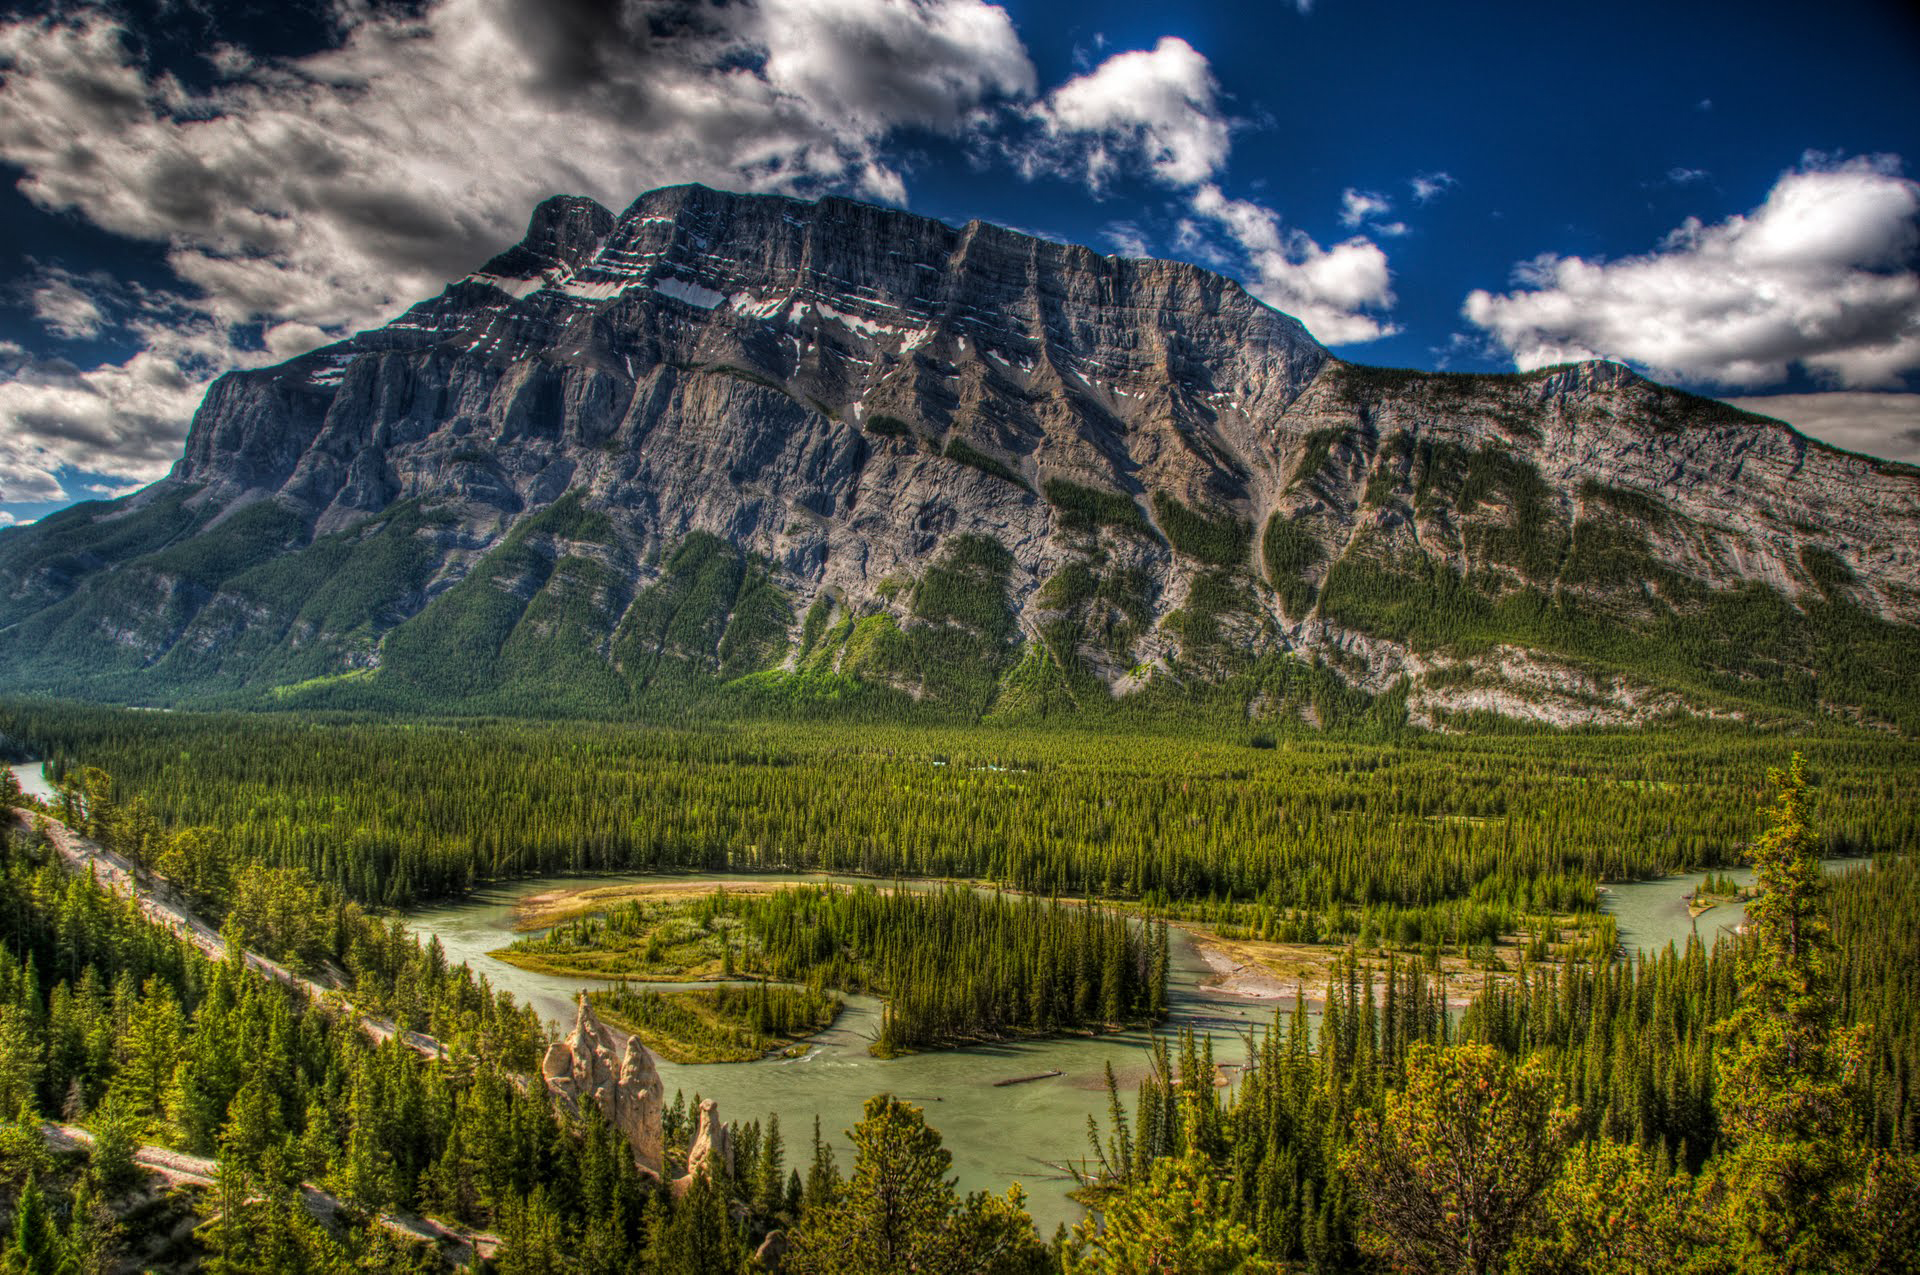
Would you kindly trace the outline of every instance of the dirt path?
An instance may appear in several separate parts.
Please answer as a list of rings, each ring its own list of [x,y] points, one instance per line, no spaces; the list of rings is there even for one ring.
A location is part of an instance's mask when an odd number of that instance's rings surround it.
[[[502,1240],[497,1235],[449,1226],[431,1219],[400,1212],[380,1212],[375,1223],[401,1237],[434,1247],[456,1268],[468,1265],[476,1253],[484,1260],[493,1258]],[[135,1151],[134,1163],[165,1181],[169,1188],[184,1186],[214,1187],[217,1183],[218,1162],[211,1158],[195,1156],[149,1145]],[[51,1150],[67,1153],[92,1146],[93,1134],[77,1125],[41,1124],[41,1133]],[[331,1225],[345,1206],[339,1198],[311,1184],[301,1184],[302,1203],[321,1223]]]
[[[165,878],[140,869],[128,859],[71,830],[62,822],[34,811],[19,810],[13,816],[21,826],[43,829],[48,841],[72,871],[79,874],[92,873],[94,881],[119,898],[133,898],[145,916],[175,933],[214,960],[226,960],[227,948],[220,934],[192,911],[184,895]],[[341,989],[303,976],[251,950],[244,955],[247,966],[318,1001],[331,996],[341,997]],[[397,1033],[392,1021],[358,1011],[342,997],[341,1004],[368,1035],[381,1044]],[[444,1058],[445,1047],[430,1035],[409,1031],[402,1033],[404,1043],[426,1057]]]

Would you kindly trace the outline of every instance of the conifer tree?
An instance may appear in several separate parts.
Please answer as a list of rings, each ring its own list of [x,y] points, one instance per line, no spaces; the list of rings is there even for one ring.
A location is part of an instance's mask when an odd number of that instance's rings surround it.
[[[849,1133],[856,1151],[853,1173],[833,1191],[825,1207],[809,1208],[793,1232],[784,1269],[797,1275],[882,1275],[911,1270],[933,1275],[1013,1275],[1042,1269],[1050,1256],[1034,1232],[1017,1185],[1004,1198],[977,1194],[960,1201],[946,1175],[952,1158],[920,1109],[883,1093],[866,1101],[862,1118]]]
[[[12,1239],[0,1268],[4,1275],[57,1275],[63,1256],[60,1238],[35,1175],[30,1172],[16,1204]]]
[[[1729,1193],[1726,1215],[1744,1268],[1757,1271],[1807,1271],[1833,1268],[1857,1240],[1841,1200],[1866,1168],[1855,1124],[1851,1090],[1863,1042],[1863,1033],[1837,1027],[1819,846],[1808,818],[1809,796],[1804,761],[1796,752],[1787,771],[1769,773],[1775,792],[1769,825],[1752,846],[1758,896],[1747,908],[1748,935],[1741,949],[1739,1006],[1721,1027],[1718,1103],[1723,1134],[1733,1145],[1717,1167]]]
[[[1486,1045],[1463,1045],[1440,1049],[1421,1044],[1409,1053],[1405,1088],[1386,1094],[1380,1115],[1364,1110],[1355,1118],[1353,1140],[1340,1161],[1357,1190],[1365,1245],[1400,1269],[1430,1275],[1484,1275],[1500,1269],[1509,1251],[1537,1222],[1543,1192],[1556,1177],[1577,1113],[1557,1103],[1550,1074],[1541,1058],[1516,1066]]]

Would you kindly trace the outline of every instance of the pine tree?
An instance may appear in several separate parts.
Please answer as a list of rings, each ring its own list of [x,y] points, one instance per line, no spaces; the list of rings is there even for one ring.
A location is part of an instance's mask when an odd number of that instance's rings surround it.
[[[1017,1185],[1005,1198],[976,1194],[961,1202],[946,1174],[952,1158],[919,1109],[883,1093],[865,1102],[862,1120],[848,1133],[856,1148],[854,1170],[823,1207],[809,1208],[792,1234],[784,1269],[799,1275],[881,1275],[907,1270],[943,1275],[971,1272],[996,1275],[1039,1270],[1049,1257],[1024,1210]]]
[[[1487,1045],[1463,1045],[1442,1049],[1421,1045],[1409,1052],[1405,1088],[1386,1094],[1380,1115],[1365,1110],[1355,1117],[1353,1139],[1340,1161],[1358,1193],[1367,1246],[1400,1269],[1430,1275],[1484,1275],[1500,1269],[1507,1253],[1537,1221],[1543,1192],[1556,1177],[1577,1113],[1558,1104],[1544,1059],[1534,1058],[1516,1067]]]
[[[13,1236],[0,1269],[7,1275],[57,1275],[63,1256],[63,1247],[35,1175],[30,1172],[16,1204]]]
[[[1748,934],[1740,951],[1740,1003],[1721,1028],[1718,1102],[1723,1133],[1734,1147],[1716,1166],[1730,1193],[1726,1214],[1745,1270],[1825,1270],[1841,1262],[1857,1241],[1848,1211],[1838,1205],[1865,1170],[1864,1153],[1853,1120],[1852,1087],[1864,1041],[1863,1033],[1837,1027],[1819,846],[1808,819],[1808,795],[1804,761],[1796,752],[1787,772],[1770,772],[1775,794],[1769,825],[1752,847],[1758,897],[1747,907]]]

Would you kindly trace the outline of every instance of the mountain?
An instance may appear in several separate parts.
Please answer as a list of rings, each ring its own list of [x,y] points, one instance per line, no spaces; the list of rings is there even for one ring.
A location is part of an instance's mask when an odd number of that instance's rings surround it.
[[[1776,423],[1594,361],[1508,377],[1434,374],[1348,364],[1228,279],[1187,264],[1114,258],[976,222],[960,227],[836,198],[812,203],[681,186],[647,193],[620,216],[577,196],[541,203],[522,242],[383,327],[211,386],[171,476],[128,498],[76,506],[0,536],[0,688],[140,702],[623,714],[720,703],[785,710],[1024,715],[1197,707],[1261,720],[1457,722],[1478,711],[1559,722],[1628,723],[1672,715],[1772,718],[1825,714],[1920,731],[1920,469],[1833,450]]]

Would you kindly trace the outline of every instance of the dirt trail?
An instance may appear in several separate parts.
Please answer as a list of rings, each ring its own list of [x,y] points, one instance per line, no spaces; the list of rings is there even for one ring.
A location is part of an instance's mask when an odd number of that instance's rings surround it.
[[[502,1240],[497,1235],[452,1227],[431,1219],[400,1212],[380,1212],[375,1223],[401,1237],[435,1247],[456,1268],[468,1265],[476,1252],[484,1260],[493,1258]],[[218,1162],[211,1158],[195,1156],[149,1145],[136,1150],[134,1163],[164,1180],[170,1188],[185,1186],[213,1187],[217,1184]],[[41,1126],[42,1136],[54,1152],[69,1152],[92,1146],[94,1135],[79,1126],[46,1123]],[[302,1203],[321,1223],[330,1225],[345,1206],[339,1198],[311,1184],[301,1184]]]
[[[134,899],[144,915],[183,938],[214,960],[225,960],[228,951],[220,934],[192,911],[184,895],[165,878],[139,868],[128,859],[73,831],[60,821],[34,810],[14,811],[15,821],[28,828],[43,828],[48,841],[74,873],[92,873],[94,880],[117,897]],[[392,1021],[356,1010],[343,996],[339,986],[320,983],[250,950],[244,954],[247,966],[318,1001],[334,995],[368,1035],[381,1044],[397,1033]],[[402,1032],[403,1043],[426,1057],[441,1058],[447,1053],[441,1042],[421,1032]]]

